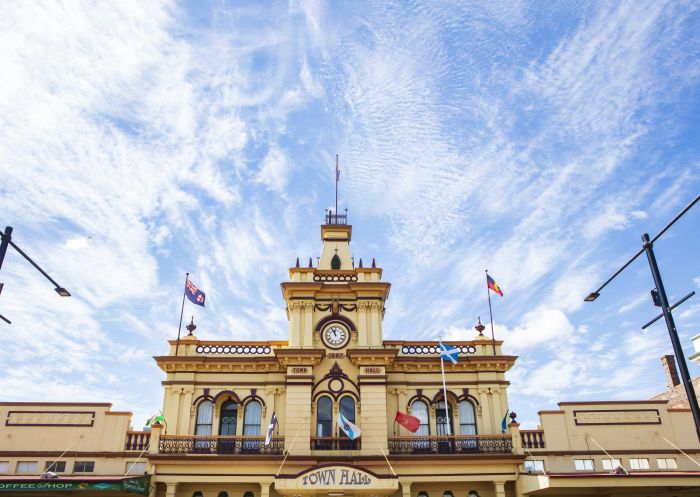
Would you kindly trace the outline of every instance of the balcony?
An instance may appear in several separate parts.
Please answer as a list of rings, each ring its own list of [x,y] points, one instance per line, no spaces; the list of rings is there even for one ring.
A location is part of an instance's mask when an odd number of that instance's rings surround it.
[[[388,443],[389,453],[394,455],[449,454],[509,454],[513,452],[511,435],[464,435],[462,436],[418,436],[388,437]]]
[[[282,455],[284,450],[284,437],[272,437],[269,445],[265,445],[265,436],[179,436],[164,435],[160,436],[159,454],[200,454],[205,455],[209,454],[220,455]]]
[[[521,440],[523,448],[532,449],[540,449],[545,448],[544,435],[544,430],[520,430]]]
[[[128,431],[127,434],[125,448],[126,451],[143,451],[148,450],[149,446],[150,438],[150,432],[136,431]]]
[[[352,440],[346,437],[311,437],[311,450],[359,450],[361,447],[359,437],[358,439]]]
[[[336,214],[338,213],[333,214],[331,210],[327,210],[325,218],[325,225],[347,225],[347,208],[345,214]]]

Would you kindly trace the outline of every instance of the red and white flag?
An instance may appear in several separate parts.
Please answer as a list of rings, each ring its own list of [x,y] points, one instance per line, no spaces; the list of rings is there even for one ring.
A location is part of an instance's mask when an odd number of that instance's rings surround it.
[[[400,411],[396,411],[395,421],[408,430],[414,433],[418,430],[420,426],[420,422],[419,418],[406,414]]]

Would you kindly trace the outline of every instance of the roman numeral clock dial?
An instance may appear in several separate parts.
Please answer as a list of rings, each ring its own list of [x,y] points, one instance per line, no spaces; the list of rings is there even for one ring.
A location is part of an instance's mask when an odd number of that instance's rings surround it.
[[[349,333],[345,328],[339,325],[331,325],[324,329],[322,335],[322,341],[328,348],[337,349],[344,347],[347,343],[349,339]]]

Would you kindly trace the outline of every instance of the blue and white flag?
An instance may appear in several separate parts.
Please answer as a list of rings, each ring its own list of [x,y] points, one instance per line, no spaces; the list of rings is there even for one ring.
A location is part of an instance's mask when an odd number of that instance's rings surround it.
[[[265,446],[269,446],[272,436],[274,428],[277,422],[277,419],[275,414],[273,411],[272,415],[268,429],[266,436],[265,442]]]
[[[200,290],[188,279],[186,281],[185,293],[188,299],[193,303],[200,306],[205,307],[205,293]]]
[[[449,361],[453,364],[457,364],[459,354],[459,350],[457,347],[447,344],[443,344],[440,340],[439,345],[440,349],[441,359],[445,361]]]
[[[339,412],[338,417],[338,425],[343,432],[352,440],[359,438],[361,434],[360,428],[345,418],[342,413]]]

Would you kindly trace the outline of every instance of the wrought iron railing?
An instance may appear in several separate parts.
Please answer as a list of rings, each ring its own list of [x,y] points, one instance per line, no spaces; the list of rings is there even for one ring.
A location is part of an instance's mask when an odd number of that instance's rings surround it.
[[[161,435],[159,446],[159,453],[164,454],[217,454],[228,455],[232,454],[269,455],[281,455],[284,450],[284,437],[272,437],[269,445],[265,445],[265,436],[181,436]]]
[[[521,441],[524,448],[535,449],[541,448],[545,448],[544,435],[544,430],[520,430],[521,437]]]
[[[127,451],[140,451],[147,450],[149,446],[150,438],[150,432],[134,431],[128,431],[126,440],[125,449]]]
[[[326,212],[325,221],[326,225],[347,225],[347,212],[344,214],[335,214],[330,210]]]
[[[352,440],[346,437],[311,437],[311,450],[358,450],[361,448],[359,439]]]
[[[513,451],[511,435],[463,435],[461,436],[414,436],[392,437],[388,438],[388,446],[390,454],[509,454]]]

